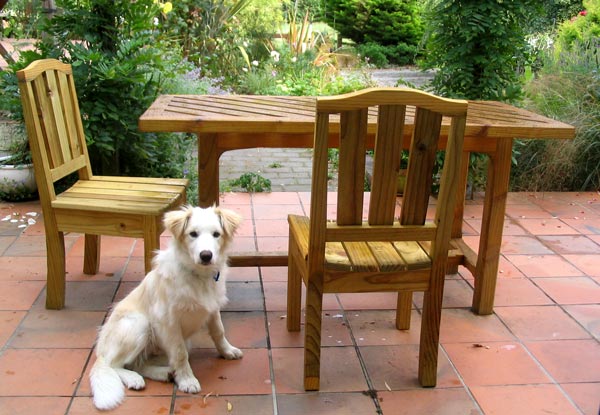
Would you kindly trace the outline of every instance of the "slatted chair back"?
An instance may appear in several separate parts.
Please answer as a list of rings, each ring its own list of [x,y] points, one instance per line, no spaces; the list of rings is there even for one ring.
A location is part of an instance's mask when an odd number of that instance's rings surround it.
[[[53,201],[56,196],[53,183],[75,172],[79,172],[79,179],[91,179],[92,175],[71,66],[53,59],[42,59],[31,64],[27,71],[21,71],[17,73],[20,85],[25,122],[27,126],[33,162],[36,167],[35,173],[41,197]]]
[[[374,270],[385,265],[387,248],[377,242],[397,240],[396,250],[407,244],[406,251],[410,253],[412,241],[432,241],[437,235],[436,229],[444,228],[438,243],[443,241],[442,248],[447,249],[453,217],[453,208],[458,180],[467,105],[466,101],[448,100],[418,90],[395,88],[375,88],[335,97],[317,98],[315,146],[311,199],[310,258],[316,270],[324,265],[325,245],[332,246],[332,242],[345,241],[343,248],[348,257],[366,259],[360,266]],[[340,116],[337,215],[334,221],[327,221],[327,196],[329,136],[333,133],[328,120],[335,114]],[[431,191],[435,161],[442,129],[442,117],[450,117],[444,169],[435,220],[425,224]],[[369,111],[377,116],[370,195],[365,190],[365,172],[367,148]],[[411,137],[407,178],[400,213],[397,217],[397,182],[405,137]],[[353,242],[370,242],[370,252],[360,252],[366,245]],[[410,131],[406,122],[407,116],[414,118]],[[380,263],[367,264],[375,259]],[[366,201],[368,209],[363,209]]]

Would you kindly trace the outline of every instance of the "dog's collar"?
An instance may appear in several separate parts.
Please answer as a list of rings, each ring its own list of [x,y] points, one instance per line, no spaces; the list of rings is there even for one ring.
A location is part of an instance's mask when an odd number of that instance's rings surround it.
[[[214,281],[217,282],[218,282],[220,277],[220,273],[218,270],[217,272],[213,277]]]

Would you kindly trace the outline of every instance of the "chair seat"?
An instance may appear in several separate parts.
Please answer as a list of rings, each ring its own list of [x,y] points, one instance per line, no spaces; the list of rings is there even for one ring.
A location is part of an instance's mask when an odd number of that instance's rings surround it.
[[[186,179],[160,178],[150,178],[93,176],[93,180],[79,180],[72,187],[60,194],[52,202],[52,207],[56,209],[73,209],[89,211],[157,215],[180,202],[184,189],[190,181]]]
[[[352,272],[372,272],[376,273],[405,271],[409,270],[428,269],[431,265],[431,260],[429,256],[429,245],[415,241],[402,241],[398,242],[327,242],[325,250],[325,269],[329,271]],[[308,254],[309,218],[305,216],[289,215],[290,231],[296,238],[306,259]]]

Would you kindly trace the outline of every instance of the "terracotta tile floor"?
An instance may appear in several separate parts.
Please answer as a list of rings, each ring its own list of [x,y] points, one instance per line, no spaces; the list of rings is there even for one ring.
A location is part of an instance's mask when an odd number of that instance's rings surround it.
[[[447,278],[442,321],[438,387],[431,389],[419,388],[416,378],[421,296],[415,294],[412,329],[400,332],[394,328],[394,294],[327,295],[324,302],[322,389],[320,393],[305,393],[302,388],[302,334],[288,333],[285,327],[286,268],[231,268],[229,283],[230,301],[222,315],[231,341],[246,352],[242,361],[222,361],[205,337],[197,337],[190,362],[204,389],[196,396],[179,393],[172,385],[149,381],[144,391],[128,391],[126,401],[115,413],[124,414],[448,414],[599,414],[600,392],[600,196],[595,193],[511,193],[508,200],[494,315],[476,316],[470,310],[474,279],[465,268]],[[38,202],[0,205],[0,226],[0,414],[93,414],[87,375],[92,362],[95,333],[111,303],[125,296],[143,276],[142,242],[134,240],[104,237],[100,273],[90,277],[82,274],[83,237],[67,234],[67,307],[60,311],[44,310],[45,262],[44,231]],[[286,214],[307,212],[308,193],[275,193],[267,194],[225,194],[221,203],[246,217],[233,249],[285,250],[287,246]],[[481,198],[466,205],[464,227],[467,242],[476,247],[481,219]]]

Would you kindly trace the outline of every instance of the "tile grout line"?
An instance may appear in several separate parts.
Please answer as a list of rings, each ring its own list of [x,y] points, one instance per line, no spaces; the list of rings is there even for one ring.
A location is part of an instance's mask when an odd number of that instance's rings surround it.
[[[264,284],[263,280],[261,267],[257,267],[258,269],[259,278],[261,289],[264,321],[266,333],[266,344],[269,363],[269,371],[271,383],[271,391],[273,406],[273,415],[278,415],[278,408],[276,387],[274,365],[272,353],[272,347],[270,338],[269,323],[267,310],[266,305],[266,300],[264,288]]]
[[[366,393],[371,399],[375,407],[376,413],[380,415],[384,415],[377,395],[377,391],[374,386],[373,382],[369,374],[361,352],[360,353],[360,348],[356,341],[353,331],[347,316],[347,312],[344,308],[342,303],[340,300],[338,295],[336,295],[336,299],[338,303],[338,305],[342,311],[343,319],[344,323],[348,329],[351,340],[359,361],[362,372],[364,377],[367,384],[368,389]]]

